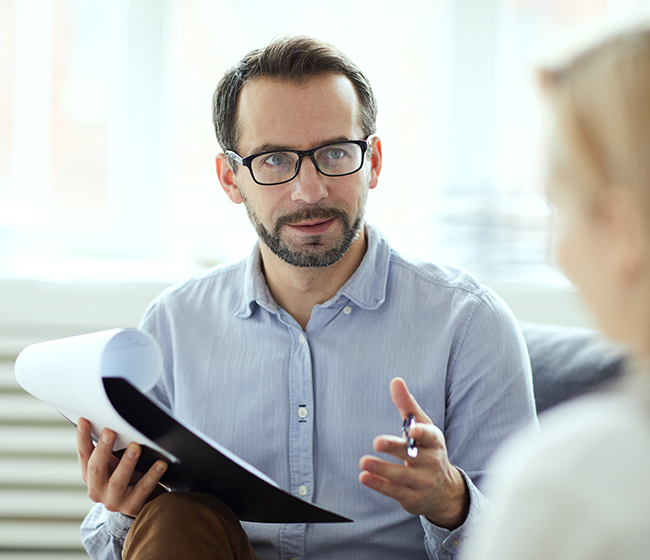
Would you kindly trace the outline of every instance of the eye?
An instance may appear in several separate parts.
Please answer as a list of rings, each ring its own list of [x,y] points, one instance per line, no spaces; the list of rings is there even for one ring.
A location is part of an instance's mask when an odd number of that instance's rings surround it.
[[[290,159],[287,154],[279,152],[269,154],[264,158],[263,163],[265,165],[272,166],[272,167],[284,165],[290,163]]]
[[[331,147],[326,150],[322,157],[333,162],[341,160],[345,158],[349,155],[346,150],[340,147]]]
[[[337,160],[345,157],[346,155],[345,151],[340,148],[330,148],[325,155],[326,158],[333,160]]]

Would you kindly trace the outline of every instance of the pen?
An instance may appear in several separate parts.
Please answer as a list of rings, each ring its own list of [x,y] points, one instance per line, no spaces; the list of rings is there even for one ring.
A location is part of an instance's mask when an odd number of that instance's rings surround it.
[[[413,414],[409,414],[403,423],[403,433],[406,438],[407,442],[407,452],[408,456],[412,458],[416,458],[418,454],[418,450],[416,442],[409,434],[409,430],[416,424],[416,419]]]

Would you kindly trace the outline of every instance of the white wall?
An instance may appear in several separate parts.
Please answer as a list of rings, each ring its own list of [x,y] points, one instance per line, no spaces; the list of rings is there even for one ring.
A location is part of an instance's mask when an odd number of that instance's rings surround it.
[[[96,282],[84,282],[80,281],[63,283],[33,280],[0,280],[0,356],[15,356],[23,347],[34,342],[116,327],[135,327],[152,299],[166,287],[166,283]]]
[[[25,346],[33,342],[116,327],[136,327],[151,300],[169,284],[164,282],[106,282],[90,281],[56,282],[33,280],[0,280],[0,355],[7,357],[15,356]],[[508,283],[502,282],[492,286],[513,310],[519,320],[570,325],[593,326],[593,321],[571,286],[550,286]]]

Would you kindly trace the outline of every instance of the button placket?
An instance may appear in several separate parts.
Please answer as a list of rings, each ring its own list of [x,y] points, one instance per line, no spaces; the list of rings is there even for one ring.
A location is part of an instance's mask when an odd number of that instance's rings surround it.
[[[288,379],[289,385],[289,462],[290,472],[289,487],[292,494],[309,501],[314,489],[314,451],[313,402],[314,398],[313,375],[310,341],[304,331],[295,324],[290,327],[292,342],[292,353]],[[291,555],[301,559],[304,555],[306,524],[288,524],[283,526],[281,533],[281,555],[284,559]]]

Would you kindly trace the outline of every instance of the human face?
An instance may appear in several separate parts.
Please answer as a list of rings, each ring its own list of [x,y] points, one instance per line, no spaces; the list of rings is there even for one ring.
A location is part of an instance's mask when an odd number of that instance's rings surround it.
[[[549,199],[555,208],[553,233],[555,254],[559,263],[569,279],[577,287],[603,332],[610,337],[618,340],[629,341],[629,336],[626,315],[626,287],[621,282],[616,263],[617,246],[612,240],[610,219],[602,211],[601,201],[597,197],[599,187],[584,185],[575,170],[569,150],[556,133],[551,151],[553,155],[550,168],[548,190]]]
[[[239,166],[236,173],[229,176],[220,173],[220,179],[231,200],[243,203],[263,245],[263,257],[267,250],[283,261],[296,267],[327,267],[340,260],[352,246],[362,241],[364,216],[368,190],[375,187],[381,166],[381,146],[375,139],[366,154],[366,162],[358,173],[340,177],[328,177],[319,173],[309,158],[304,158],[298,175],[290,182],[274,186],[260,186],[253,181],[248,169]],[[264,151],[278,149],[307,150],[333,141],[362,139],[364,135],[359,124],[359,105],[353,86],[347,78],[338,74],[313,77],[304,85],[258,78],[246,84],[241,92],[238,109],[238,124],[240,136],[237,152],[243,157]]]

